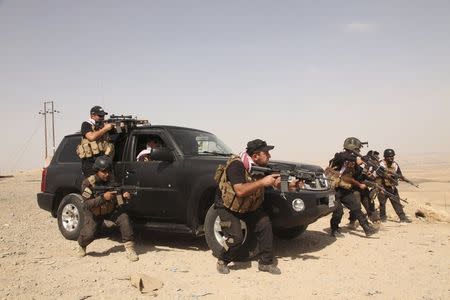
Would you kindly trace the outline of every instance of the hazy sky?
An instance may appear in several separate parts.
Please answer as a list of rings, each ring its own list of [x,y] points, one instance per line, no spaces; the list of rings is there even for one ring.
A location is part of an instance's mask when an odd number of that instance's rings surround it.
[[[93,105],[102,105],[108,112],[130,114],[149,119],[152,123],[186,126],[214,132],[237,153],[251,138],[261,138],[276,146],[272,153],[273,158],[307,162],[324,159],[323,163],[341,148],[346,136],[355,136],[368,141],[371,147],[380,150],[392,146],[400,156],[413,153],[450,152],[450,1],[135,1],[42,1],[0,0],[0,98],[2,110],[3,140],[0,149],[0,174],[20,169],[36,168],[43,165],[43,117],[37,114],[46,100],[53,100],[60,114],[56,115],[56,143],[65,135],[78,131]]]

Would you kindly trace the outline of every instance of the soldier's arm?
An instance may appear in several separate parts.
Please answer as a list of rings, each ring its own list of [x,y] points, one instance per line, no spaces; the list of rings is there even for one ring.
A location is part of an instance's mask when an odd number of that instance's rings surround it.
[[[230,182],[237,197],[244,197],[249,195],[255,191],[266,186],[274,185],[277,177],[280,175],[268,175],[258,180],[250,182],[247,182],[245,178],[245,168],[241,161],[236,161],[231,163],[227,169],[227,177]]]
[[[101,205],[105,203],[106,200],[104,199],[103,194],[101,194],[94,196],[91,186],[87,186],[83,188],[82,196],[84,200],[84,204],[85,208],[90,209],[101,206]]]
[[[341,179],[348,183],[350,183],[352,186],[357,187],[361,189],[365,189],[366,187],[367,186],[363,184],[351,176],[349,175],[342,175]]]
[[[102,205],[107,201],[111,200],[114,196],[113,192],[108,191],[104,193],[94,194],[93,187],[91,183],[90,184],[89,179],[85,179],[82,183],[81,192],[82,190],[81,196],[82,196],[84,200],[84,204],[85,208],[90,209],[101,206]]]
[[[106,125],[99,130],[95,131],[90,131],[85,134],[85,138],[89,140],[90,142],[98,140],[101,137],[106,133],[112,129],[114,125],[111,123],[107,123]]]
[[[271,186],[275,186],[277,183],[277,179],[281,176],[278,174],[270,174],[258,180],[251,182],[241,183],[235,184],[233,185],[233,189],[238,197],[243,197],[247,196],[251,194],[255,191],[261,188]]]

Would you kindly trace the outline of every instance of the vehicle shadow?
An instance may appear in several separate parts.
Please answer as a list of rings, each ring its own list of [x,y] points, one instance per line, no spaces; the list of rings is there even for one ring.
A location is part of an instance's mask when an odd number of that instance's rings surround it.
[[[135,228],[136,250],[138,254],[143,254],[148,252],[173,251],[180,249],[206,252],[210,250],[204,238],[181,233],[174,233],[157,231],[140,228]],[[302,235],[294,239],[288,240],[274,237],[274,253],[275,257],[280,258],[301,259],[305,260],[314,259],[325,259],[323,257],[310,254],[321,250],[335,242],[336,238],[332,237],[329,233],[322,231],[306,230]],[[118,227],[113,226],[111,227],[103,228],[98,238],[106,238],[121,244],[121,235]],[[232,269],[244,269],[250,267],[249,262],[258,258],[258,250],[256,247],[256,252],[250,253],[250,257],[241,257],[241,262],[235,264]],[[104,252],[98,253],[90,253],[90,255],[97,256],[105,256],[111,253],[124,251],[123,245],[117,245]]]
[[[330,245],[336,241],[335,237],[330,236],[330,234],[322,231],[306,230],[302,235],[294,239],[289,240],[277,238],[274,239],[274,253],[276,257],[281,258],[300,259],[304,260],[315,259],[315,260],[322,259],[326,259],[325,257],[309,254],[321,250]]]
[[[125,252],[124,246],[122,245],[116,245],[107,250],[100,252],[93,251],[93,252],[88,251],[87,254],[88,256],[97,257],[101,257],[108,256],[113,253]]]
[[[134,228],[136,248],[136,252],[139,254],[143,254],[149,252],[166,252],[175,251],[179,249],[198,251],[208,251],[209,249],[204,238],[205,237],[196,237],[188,234],[165,232],[150,230],[137,227],[139,228]],[[121,233],[117,226],[106,227],[104,226],[98,236],[98,238],[106,238],[118,243],[122,243]],[[123,250],[123,246],[120,246]]]

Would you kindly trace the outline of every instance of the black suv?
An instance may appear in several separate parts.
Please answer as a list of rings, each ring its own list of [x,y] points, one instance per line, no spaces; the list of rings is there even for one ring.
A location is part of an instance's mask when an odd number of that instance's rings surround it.
[[[209,247],[216,253],[222,248],[223,240],[219,218],[213,205],[214,198],[218,187],[213,178],[218,165],[225,163],[232,151],[212,133],[194,129],[171,126],[154,126],[148,125],[135,128],[126,133],[111,135],[115,146],[114,167],[115,181],[125,185],[137,186],[137,192],[128,206],[128,211],[135,224],[140,224],[153,229],[194,234],[198,236],[204,234]],[[81,163],[75,150],[81,139],[81,133],[65,136],[60,144],[49,166],[42,171],[41,192],[36,195],[39,207],[50,212],[53,216],[58,218],[59,229],[65,238],[75,240],[78,236],[83,219],[82,201],[80,190],[82,180]],[[303,233],[309,224],[314,222],[319,218],[330,213],[329,203],[334,200],[334,192],[329,186],[321,168],[317,166],[275,161],[270,164],[276,168],[305,169],[322,174],[313,181],[307,182],[304,189],[282,195],[280,191],[270,188],[266,189],[264,206],[272,221],[275,234],[283,238],[293,238]],[[142,162],[136,160],[138,153],[146,147],[146,141],[151,137],[159,137],[165,144],[155,153],[157,160]],[[246,224],[242,221],[242,229],[246,231]]]

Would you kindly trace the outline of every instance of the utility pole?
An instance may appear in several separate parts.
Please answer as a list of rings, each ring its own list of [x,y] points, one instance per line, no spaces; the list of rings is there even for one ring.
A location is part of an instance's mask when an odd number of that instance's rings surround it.
[[[52,101],[44,101],[44,106],[43,110],[38,113],[44,116],[44,126],[45,154],[45,158],[43,159],[47,160],[48,156],[48,141],[47,136],[48,138],[47,119],[47,114],[51,114],[52,115],[51,119],[52,131],[52,156],[55,152],[55,130],[54,117],[54,113],[60,113],[60,111],[55,110],[54,107],[54,102]]]

